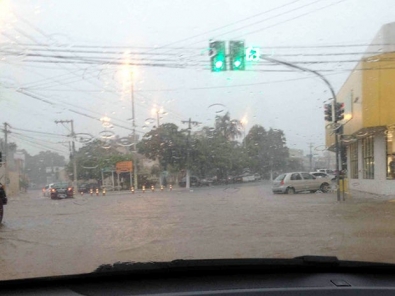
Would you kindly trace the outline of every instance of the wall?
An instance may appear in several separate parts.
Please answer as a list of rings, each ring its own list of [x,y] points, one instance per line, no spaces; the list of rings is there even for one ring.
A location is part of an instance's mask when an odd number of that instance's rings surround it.
[[[363,127],[387,126],[395,124],[395,73],[395,53],[386,53],[368,59],[363,63],[365,70],[363,73],[363,88],[364,102],[362,111],[363,123]]]
[[[387,164],[386,153],[386,141],[384,133],[380,133],[375,135],[374,140],[374,151],[375,173],[375,179],[363,179],[363,169],[362,148],[361,141],[358,141],[358,164],[359,174],[358,172],[359,179],[349,179],[349,183],[350,189],[365,192],[376,194],[391,196],[395,196],[395,180],[387,180],[386,177]]]

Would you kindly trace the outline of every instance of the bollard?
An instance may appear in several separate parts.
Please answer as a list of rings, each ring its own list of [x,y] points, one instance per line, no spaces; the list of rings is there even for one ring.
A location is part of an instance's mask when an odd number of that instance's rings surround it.
[[[145,186],[143,184],[142,188],[142,192],[145,193]]]
[[[93,193],[93,189],[90,189],[90,194],[92,197]]]
[[[163,191],[164,190],[164,186],[162,184],[161,186],[161,191]]]
[[[134,186],[132,186],[131,189],[132,194],[136,193],[135,192]]]
[[[151,188],[152,192],[156,191],[155,190],[154,185],[152,185]]]
[[[97,187],[96,192],[96,196],[100,195],[99,194],[99,189]]]
[[[105,196],[106,195],[106,191],[104,187],[102,192],[103,196]]]
[[[169,185],[169,190],[172,191],[172,185]]]

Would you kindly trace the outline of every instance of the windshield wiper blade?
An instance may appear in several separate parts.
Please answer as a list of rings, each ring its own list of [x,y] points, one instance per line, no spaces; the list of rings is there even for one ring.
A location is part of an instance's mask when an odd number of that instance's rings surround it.
[[[270,271],[288,269],[299,270],[322,269],[336,271],[342,270],[367,268],[371,270],[374,269],[395,269],[395,264],[372,262],[339,260],[336,256],[313,256],[308,255],[285,259],[261,258],[231,259],[206,259],[184,260],[183,259],[166,262],[117,262],[113,264],[107,264],[99,266],[93,273],[112,272],[161,272],[165,271],[170,272],[206,271]]]

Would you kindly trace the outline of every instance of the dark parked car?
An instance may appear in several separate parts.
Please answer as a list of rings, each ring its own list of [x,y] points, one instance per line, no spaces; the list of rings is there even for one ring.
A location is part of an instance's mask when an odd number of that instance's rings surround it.
[[[199,178],[195,176],[190,176],[190,184],[191,188],[193,185],[194,187],[201,186],[202,184]],[[185,177],[179,182],[179,186],[182,187],[186,187],[186,177]]]
[[[5,190],[2,184],[0,182],[0,223],[1,223],[3,218],[4,212],[4,205],[6,205],[8,200],[7,199]]]
[[[213,179],[211,178],[204,178],[200,180],[201,186],[211,186],[213,183]]]
[[[52,187],[50,197],[51,195],[51,199],[56,199],[73,198],[73,189],[68,182],[58,182],[60,183],[55,183]]]

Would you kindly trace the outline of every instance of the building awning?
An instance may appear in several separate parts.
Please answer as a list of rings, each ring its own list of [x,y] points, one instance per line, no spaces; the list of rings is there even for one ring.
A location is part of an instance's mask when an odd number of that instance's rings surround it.
[[[347,146],[352,144],[356,142],[358,140],[379,133],[384,133],[387,129],[388,131],[388,127],[384,126],[374,126],[376,127],[371,127],[363,128],[356,132],[350,135],[341,135],[341,143],[343,146]],[[329,147],[328,148],[329,151],[335,152],[335,144],[334,144]]]

